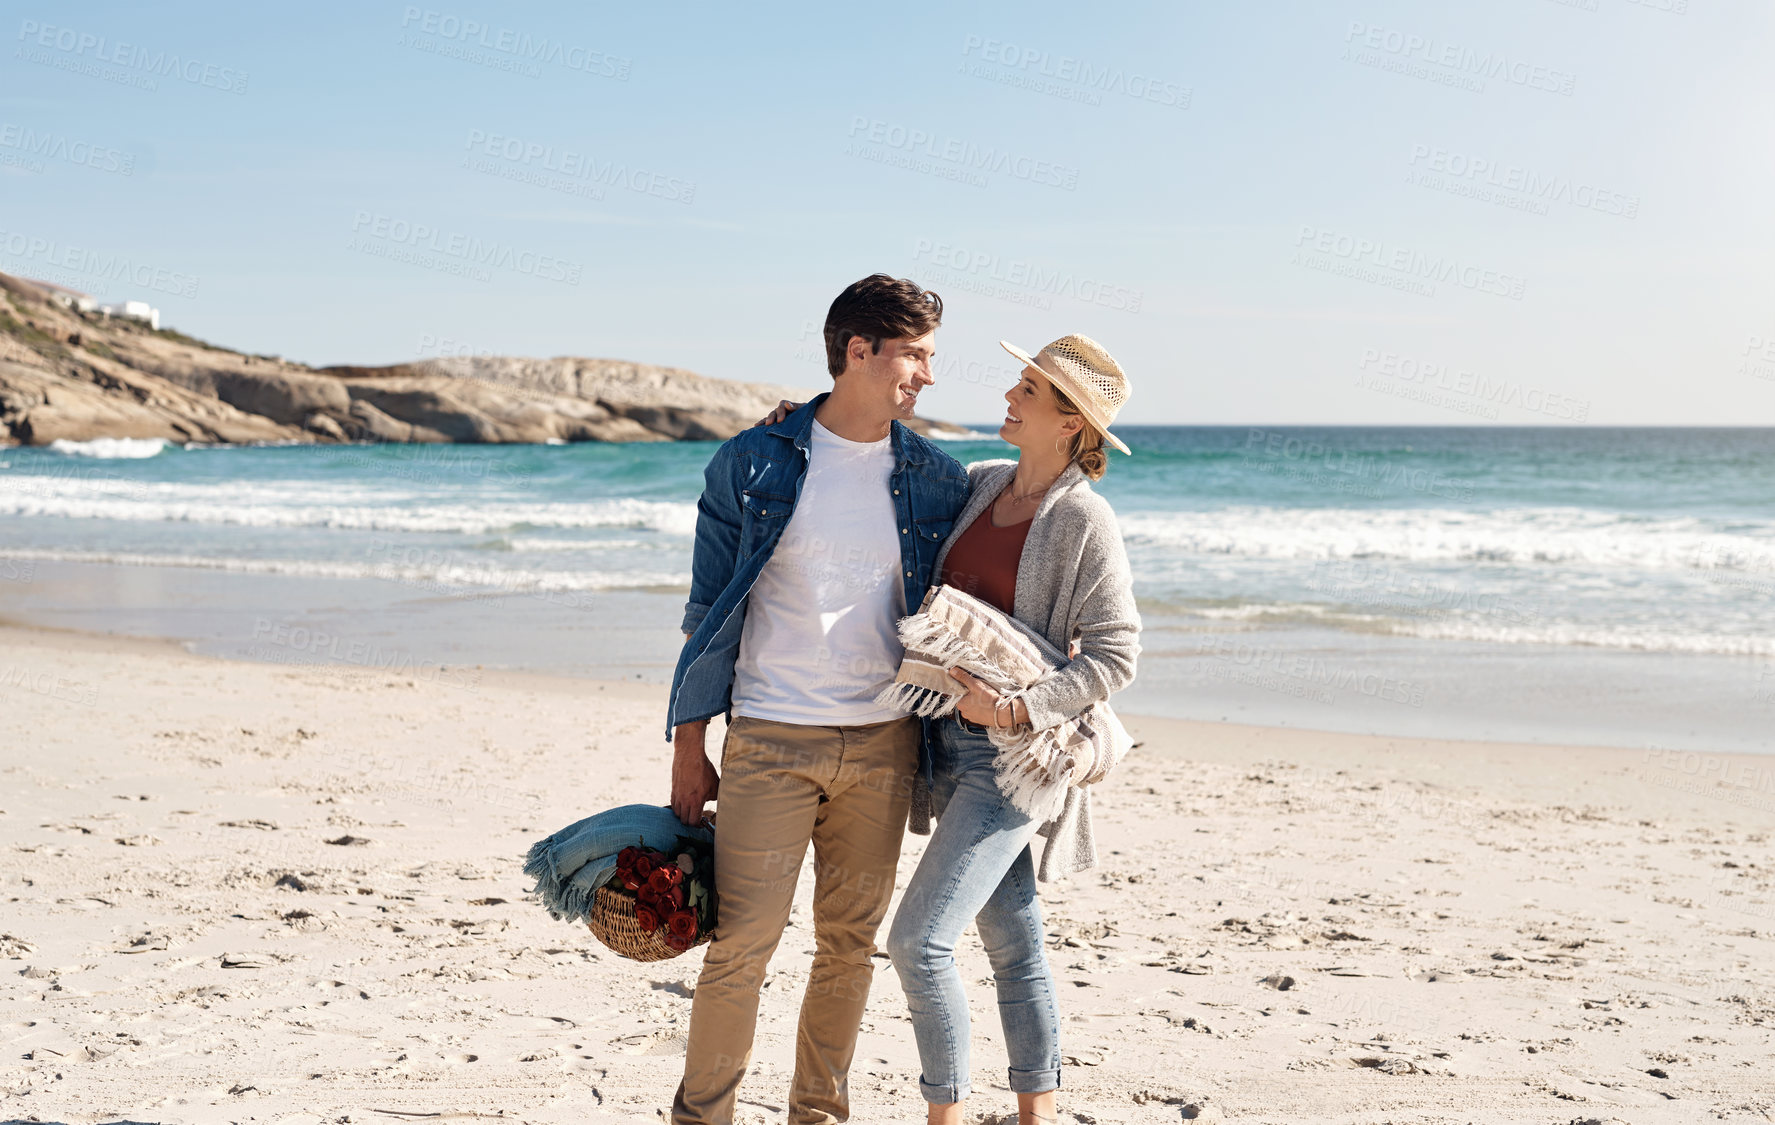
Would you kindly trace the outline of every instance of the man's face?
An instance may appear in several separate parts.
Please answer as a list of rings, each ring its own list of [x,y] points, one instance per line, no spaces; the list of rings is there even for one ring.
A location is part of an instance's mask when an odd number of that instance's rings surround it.
[[[915,338],[895,338],[882,341],[879,353],[872,352],[867,341],[860,337],[853,337],[850,343],[849,362],[843,378],[860,377],[872,397],[879,401],[888,417],[902,421],[914,417],[918,395],[925,388],[934,384],[931,363],[934,353],[934,331]]]

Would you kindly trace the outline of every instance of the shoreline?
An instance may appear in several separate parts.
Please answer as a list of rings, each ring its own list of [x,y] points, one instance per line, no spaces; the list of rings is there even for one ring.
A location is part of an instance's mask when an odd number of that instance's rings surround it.
[[[1492,791],[1530,800],[1565,792],[1575,782],[1613,790],[1612,781],[1628,778],[1671,794],[1663,816],[1680,811],[1704,819],[1722,802],[1770,814],[1775,828],[1775,760],[1767,755],[1664,747],[1642,748],[1449,737],[1432,738],[1181,718],[1119,711],[1137,746],[1158,742],[1160,753],[1225,765],[1245,764],[1264,754],[1296,754],[1324,760],[1319,768],[1385,764],[1401,778],[1434,785],[1447,766],[1430,755],[1441,750],[1467,755],[1466,765],[1494,767],[1498,773],[1481,775],[1496,785],[1498,777],[1517,776],[1516,783]],[[145,637],[25,623],[0,615],[0,653],[27,637],[43,647],[93,654],[124,652],[147,656],[171,656],[223,666],[250,666],[344,676],[404,676],[410,673],[337,661],[280,662],[196,651],[189,642],[167,637]],[[434,684],[477,692],[484,688],[578,699],[594,690],[664,714],[666,686],[643,679],[605,679],[568,673],[473,667],[473,677],[430,677]],[[1616,807],[1625,807],[1634,789],[1612,792]],[[710,754],[718,758],[719,744],[711,734]],[[1525,785],[1521,778],[1537,778],[1543,785]],[[1166,749],[1171,745],[1190,746],[1190,751]]]
[[[1455,732],[1472,741],[1771,754],[1775,696],[1757,688],[1769,665],[1757,658],[1557,649],[1274,627],[1253,631],[1156,615],[1147,622],[1140,677],[1116,699],[1118,710],[1183,719],[1434,740]],[[25,625],[101,629],[123,635],[173,638],[202,653],[274,663],[307,663],[356,645],[360,661],[440,668],[520,669],[596,680],[668,682],[678,653],[681,594],[648,589],[461,591],[429,581],[67,561],[34,561],[5,570],[1,556],[0,615]],[[1412,691],[1368,692],[1372,685]]]

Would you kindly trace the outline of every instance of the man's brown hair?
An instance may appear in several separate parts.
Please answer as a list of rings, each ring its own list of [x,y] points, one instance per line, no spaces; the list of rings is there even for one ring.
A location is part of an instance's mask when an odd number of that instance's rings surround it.
[[[829,373],[835,377],[844,372],[849,342],[858,335],[870,343],[872,354],[879,354],[883,340],[899,338],[911,339],[925,335],[940,326],[943,307],[942,298],[911,281],[877,273],[855,282],[840,293],[830,306],[824,327]]]

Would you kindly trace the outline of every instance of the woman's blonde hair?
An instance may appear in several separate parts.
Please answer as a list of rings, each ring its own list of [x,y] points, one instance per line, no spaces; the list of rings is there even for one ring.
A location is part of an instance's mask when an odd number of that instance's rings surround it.
[[[1088,419],[1084,419],[1079,430],[1071,437],[1067,451],[1070,461],[1077,463],[1086,477],[1093,481],[1100,480],[1106,472],[1107,461],[1102,434]],[[1053,382],[1048,381],[1058,407],[1062,414],[1082,417],[1082,413],[1073,401]]]

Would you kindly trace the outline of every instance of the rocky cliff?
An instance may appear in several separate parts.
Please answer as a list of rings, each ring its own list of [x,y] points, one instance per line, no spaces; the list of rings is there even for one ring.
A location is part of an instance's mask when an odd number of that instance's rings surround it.
[[[678,369],[604,359],[483,357],[433,360],[392,366],[314,368],[278,358],[228,350],[164,329],[63,306],[49,290],[27,280],[0,274],[0,444],[45,445],[57,439],[86,440],[103,437],[162,438],[183,443],[324,442],[362,441],[516,443],[725,439],[750,424],[784,397],[806,399],[809,389],[717,379]],[[922,420],[916,427],[928,432],[955,428]]]

